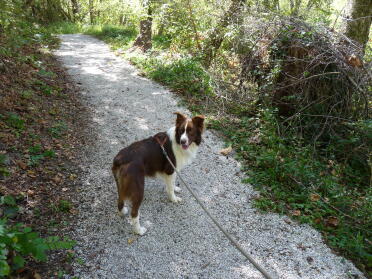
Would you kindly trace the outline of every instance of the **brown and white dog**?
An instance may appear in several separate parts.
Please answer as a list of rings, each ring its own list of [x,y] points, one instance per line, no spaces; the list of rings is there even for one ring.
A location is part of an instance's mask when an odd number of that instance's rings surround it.
[[[176,203],[182,200],[174,194],[181,189],[175,186],[176,173],[162,152],[159,142],[165,142],[164,147],[170,159],[179,171],[185,166],[190,163],[195,156],[202,139],[202,135],[204,128],[204,116],[196,116],[191,119],[182,114],[177,112],[176,125],[166,132],[162,132],[143,140],[134,143],[120,151],[114,159],[112,170],[117,185],[118,193],[118,206],[119,214],[124,214],[128,213],[128,208],[123,205],[129,201],[132,205],[131,212],[131,222],[134,233],[142,235],[146,232],[146,228],[140,226],[139,215],[139,208],[143,199],[145,176],[163,178],[166,186],[166,191],[170,200]]]

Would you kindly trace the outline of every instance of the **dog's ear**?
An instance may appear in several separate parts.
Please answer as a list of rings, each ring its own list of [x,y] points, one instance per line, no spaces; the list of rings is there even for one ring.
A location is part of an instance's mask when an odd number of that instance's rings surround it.
[[[197,128],[200,132],[203,132],[204,130],[204,124],[205,116],[201,115],[199,115],[192,118],[193,125],[194,124]]]
[[[187,116],[186,116],[183,114],[179,112],[177,112],[173,113],[177,115],[176,122],[176,126],[178,127],[187,120]]]

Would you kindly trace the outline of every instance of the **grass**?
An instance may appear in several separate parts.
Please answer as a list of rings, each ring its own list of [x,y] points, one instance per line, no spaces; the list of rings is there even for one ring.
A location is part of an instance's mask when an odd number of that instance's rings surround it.
[[[66,22],[58,22],[50,24],[48,27],[47,27],[50,32],[56,34],[69,34],[82,33],[84,29],[84,25],[76,23]]]
[[[312,145],[307,145],[300,139],[292,135],[278,136],[276,119],[273,112],[261,110],[259,118],[253,117],[248,117],[232,120],[228,118],[216,121],[212,121],[211,126],[224,134],[228,143],[233,146],[236,151],[238,159],[244,162],[244,169],[248,177],[243,182],[250,183],[260,191],[260,197],[254,201],[255,206],[264,211],[272,211],[282,214],[286,214],[302,223],[307,223],[323,233],[324,238],[329,245],[356,263],[363,271],[371,270],[371,249],[370,240],[372,235],[369,227],[372,222],[370,214],[372,192],[370,187],[356,188],[345,174],[345,166],[333,160],[317,155],[314,151]]]
[[[23,130],[25,126],[25,122],[18,114],[14,113],[8,113],[5,119],[5,121],[9,128],[10,127],[19,130]]]
[[[61,138],[62,136],[67,130],[68,129],[66,123],[62,121],[58,121],[60,122],[56,122],[52,127],[48,128],[48,133],[54,138]],[[51,114],[55,114],[55,112],[50,111],[49,113]]]
[[[143,56],[137,56],[130,59],[132,63],[140,68],[148,77],[165,85],[178,92],[180,92],[189,96],[195,96],[202,95],[206,96],[212,94],[212,88],[210,84],[210,77],[204,70],[198,60],[193,58],[187,57],[179,58],[166,63],[162,59]]]
[[[328,148],[315,150],[313,145],[308,144],[305,140],[292,133],[284,135],[279,134],[279,124],[275,111],[262,109],[254,116],[248,117],[249,106],[232,102],[227,105],[225,114],[219,115],[220,100],[215,99],[210,77],[203,69],[197,59],[186,55],[176,58],[165,51],[170,45],[170,38],[154,37],[153,43],[154,49],[152,53],[144,55],[136,53],[126,57],[147,76],[165,85],[184,96],[184,103],[195,113],[203,112],[209,116],[209,127],[221,132],[225,137],[226,143],[233,146],[237,157],[242,163],[248,178],[242,182],[250,183],[260,191],[260,197],[254,201],[255,206],[262,210],[286,214],[301,223],[308,223],[321,232],[327,244],[346,257],[350,259],[363,271],[372,276],[371,216],[372,208],[372,191],[369,183],[358,178],[366,175],[342,161],[338,161],[332,148],[339,149],[334,141]],[[86,32],[106,41],[115,49],[128,49],[135,37],[136,33],[121,27],[109,26],[95,27]],[[215,106],[205,105],[207,98],[213,98]],[[367,125],[363,128],[366,134],[372,134],[372,128]]]

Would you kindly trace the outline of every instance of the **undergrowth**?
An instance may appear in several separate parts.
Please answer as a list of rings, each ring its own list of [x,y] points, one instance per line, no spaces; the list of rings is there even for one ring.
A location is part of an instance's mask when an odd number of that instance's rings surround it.
[[[72,121],[75,126],[79,118],[76,114],[78,103],[71,93],[73,88],[52,55],[50,50],[58,46],[58,39],[46,28],[23,16],[18,16],[9,21],[0,21],[1,30],[0,35],[0,197],[0,278],[51,278],[51,274],[64,263],[61,259],[66,255],[64,249],[71,249],[74,243],[69,240],[61,240],[65,223],[74,210],[69,202],[73,181],[76,177],[72,171],[73,145],[78,143],[76,137],[72,136]],[[48,205],[53,202],[59,204],[60,211],[54,213]],[[47,223],[54,222],[58,225],[58,230]],[[84,111],[79,106],[79,113]]]
[[[260,190],[260,197],[254,201],[255,206],[265,211],[273,211],[283,214],[287,214],[302,223],[308,223],[323,233],[324,238],[330,246],[352,260],[364,271],[370,270],[371,254],[371,236],[370,226],[372,219],[370,214],[372,191],[371,187],[362,187],[356,185],[352,169],[330,157],[325,157],[314,151],[313,145],[305,144],[304,140],[293,135],[278,135],[278,125],[274,111],[261,110],[258,117],[245,117],[233,120],[229,118],[211,121],[210,126],[222,132],[226,137],[227,142],[235,148],[238,159],[244,161],[244,169],[248,177],[244,181],[253,185]]]
[[[28,261],[31,259],[38,262],[43,262],[47,261],[47,253],[49,250],[64,249],[71,249],[75,243],[70,240],[60,240],[59,236],[40,237],[39,233],[35,232],[30,227],[26,226],[22,223],[16,222],[15,218],[19,210],[15,199],[11,196],[0,196],[0,205],[3,211],[3,215],[0,219],[0,277],[10,276],[17,273],[23,269]]]

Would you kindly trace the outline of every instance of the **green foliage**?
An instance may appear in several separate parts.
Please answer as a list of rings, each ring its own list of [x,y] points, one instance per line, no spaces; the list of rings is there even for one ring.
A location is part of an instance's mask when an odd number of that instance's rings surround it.
[[[100,25],[95,25],[88,28],[87,27],[84,31],[85,34],[92,35],[104,40],[111,44],[115,50],[118,48],[126,49],[130,47],[130,43],[134,40],[137,35],[137,31],[133,28],[123,27],[125,26],[106,25],[98,26]]]
[[[193,58],[187,57],[173,60],[168,63],[154,57],[134,57],[130,60],[142,70],[151,78],[179,92],[183,92],[190,96],[207,96],[212,94],[212,87],[210,83],[210,78],[209,76],[202,67],[198,60]]]
[[[47,261],[47,251],[57,249],[70,249],[74,246],[74,242],[67,240],[61,241],[58,237],[52,236],[54,237],[41,238],[37,232],[32,231],[32,229],[19,223],[14,225],[7,219],[15,215],[9,213],[9,208],[17,208],[15,199],[10,196],[0,196],[0,204],[4,209],[4,217],[0,219],[0,276],[9,276],[15,271],[24,267],[30,259],[30,256],[33,260],[40,261]]]
[[[22,130],[25,128],[24,125],[25,122],[18,114],[14,113],[8,113],[6,117],[5,118],[5,123],[10,127],[18,130]]]
[[[221,130],[236,150],[238,158],[243,160],[248,177],[244,182],[250,183],[260,190],[260,197],[255,201],[255,205],[263,210],[268,210],[290,215],[302,223],[308,223],[321,231],[330,246],[339,250],[352,259],[363,269],[370,268],[371,246],[367,240],[372,237],[369,227],[372,221],[371,208],[372,191],[358,175],[358,169],[352,170],[347,162],[339,162],[331,156],[327,158],[315,152],[312,145],[306,145],[302,139],[293,134],[279,135],[278,130],[279,124],[275,113],[269,110],[261,110],[259,117],[249,118],[245,117],[232,123],[228,118],[224,122],[216,121],[212,122],[212,127]]]
[[[38,88],[44,95],[48,96],[52,95],[52,94],[54,91],[54,89],[49,85],[44,82],[45,81],[39,80],[35,80],[34,85],[38,87]]]
[[[43,149],[40,144],[32,146],[28,149],[30,155],[29,164],[31,166],[38,165],[40,162],[46,158],[50,158],[55,157],[55,152],[52,150],[43,150]]]
[[[153,36],[152,40],[153,44],[153,48],[156,49],[161,49],[161,50],[165,49],[169,49],[169,48],[171,45],[172,40],[171,36],[167,35],[155,35],[157,36]]]
[[[71,203],[69,201],[65,200],[60,200],[58,206],[59,211],[64,212],[69,212],[72,208],[73,207]]]
[[[6,168],[6,164],[7,156],[4,154],[0,154],[0,178],[5,176],[9,176],[10,173],[7,167]]]
[[[28,100],[32,98],[33,96],[33,91],[31,90],[25,90],[20,93],[23,99],[27,99]]]
[[[47,26],[48,31],[54,34],[72,34],[79,33],[83,32],[84,28],[83,24],[70,22],[64,21],[66,22],[56,22],[52,23]]]
[[[65,123],[61,121],[59,122],[56,123],[56,124],[49,128],[48,129],[49,134],[54,138],[60,138],[67,129],[66,123]]]

